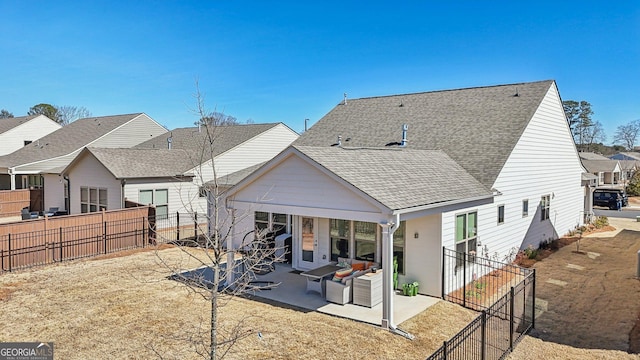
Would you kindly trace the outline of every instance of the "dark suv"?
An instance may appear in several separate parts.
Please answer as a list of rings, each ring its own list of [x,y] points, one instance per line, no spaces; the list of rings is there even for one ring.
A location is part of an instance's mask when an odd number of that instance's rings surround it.
[[[622,196],[622,205],[623,207],[628,205],[628,197],[625,191],[621,189],[604,189],[600,188],[595,190],[593,194],[593,205],[596,206],[608,207],[608,208],[613,210],[617,209],[617,199],[618,195]]]

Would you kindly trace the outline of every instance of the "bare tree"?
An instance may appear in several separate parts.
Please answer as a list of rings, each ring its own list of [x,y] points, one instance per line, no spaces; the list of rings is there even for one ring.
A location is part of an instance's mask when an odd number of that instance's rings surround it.
[[[633,150],[635,144],[640,130],[640,119],[639,119],[623,125],[619,125],[614,136],[614,143],[622,145],[628,150]]]
[[[219,185],[214,160],[215,149],[218,145],[221,130],[215,121],[203,121],[200,130],[204,135],[201,150],[195,158],[191,159],[201,183],[206,183],[208,212],[206,225],[200,225],[199,231],[202,235],[175,243],[190,260],[191,265],[189,269],[183,269],[164,259],[161,252],[157,252],[157,256],[165,267],[171,271],[173,279],[179,281],[191,290],[206,299],[210,305],[209,320],[207,324],[200,324],[195,330],[195,335],[185,337],[196,349],[197,353],[204,358],[213,360],[223,358],[237,341],[256,333],[250,322],[240,322],[225,328],[221,327],[219,310],[233,298],[242,294],[276,286],[277,284],[256,282],[256,275],[272,270],[275,262],[284,260],[276,255],[278,249],[272,244],[267,232],[254,229],[247,231],[239,247],[234,249],[232,238],[236,226],[242,219],[233,213],[227,214],[224,208],[224,193]],[[213,114],[205,111],[203,100],[198,89],[195,96],[197,105],[196,113],[201,120]],[[183,205],[188,208],[193,222],[197,222],[195,215],[196,207],[192,206],[193,199],[183,198]],[[203,174],[213,172],[213,179],[207,182]],[[170,239],[159,239],[166,242]],[[204,169],[208,165],[212,169]]]
[[[603,128],[602,124],[598,121],[594,121],[592,126],[588,127],[583,134],[584,145],[586,146],[586,151],[592,151],[592,144],[602,143],[606,141],[606,135]]]
[[[85,118],[92,116],[91,112],[87,108],[83,107],[65,105],[63,106],[58,106],[57,108],[58,122],[62,125],[67,125],[72,122],[78,119]]]

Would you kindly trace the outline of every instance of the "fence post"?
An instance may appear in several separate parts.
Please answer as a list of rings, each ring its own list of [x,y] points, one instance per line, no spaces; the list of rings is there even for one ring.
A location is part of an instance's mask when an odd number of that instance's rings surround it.
[[[441,285],[441,289],[442,299],[445,299],[445,283],[446,275],[445,277],[446,265],[446,249],[443,245],[442,250],[442,268],[441,281],[442,281]]]
[[[467,253],[465,252],[463,252],[463,290],[462,294],[463,300],[463,307],[467,308],[466,307],[466,271],[467,257]]]
[[[62,262],[63,256],[63,229],[61,226],[59,229],[59,235],[60,251],[59,256],[60,254],[59,261]]]
[[[147,239],[146,241],[145,234],[145,229],[146,231],[145,224],[145,218],[143,217],[141,218],[142,222],[142,247],[144,248],[146,245]]]
[[[180,219],[179,212],[176,212],[176,226],[177,224],[176,231],[176,241],[179,241],[180,239]]]
[[[446,339],[443,343],[443,359],[446,360],[447,360],[447,343]]]
[[[486,310],[482,310],[481,319],[481,354],[480,359],[483,360],[485,359],[486,351],[486,330],[487,314]]]
[[[513,286],[512,286],[510,290],[510,299],[509,303],[510,307],[509,331],[510,329],[509,338],[509,351],[513,351],[514,346],[513,345],[514,321],[515,301],[514,302],[515,290]],[[526,303],[526,298],[525,301]]]
[[[531,329],[535,328],[535,321],[536,301],[535,289],[536,287],[536,270],[534,267],[533,272],[533,277],[532,296],[532,303],[533,301],[532,308],[532,312]]]
[[[12,270],[12,263],[11,244],[11,233],[9,233],[8,236],[8,271],[11,272]]]
[[[104,254],[108,253],[107,252],[107,225],[106,221],[103,221],[103,246]]]

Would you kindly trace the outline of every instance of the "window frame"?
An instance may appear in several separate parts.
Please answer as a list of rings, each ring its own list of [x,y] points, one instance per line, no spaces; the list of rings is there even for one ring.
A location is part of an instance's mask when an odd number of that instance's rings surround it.
[[[505,206],[506,205],[502,204],[498,206],[497,211],[497,224],[500,225],[504,224],[505,222]]]
[[[85,186],[80,186],[80,209],[81,213],[86,213],[99,212],[104,210],[108,210],[108,189],[106,188],[93,187]]]
[[[541,221],[549,220],[550,216],[550,204],[551,196],[552,195],[548,194],[542,196],[540,201],[541,213]]]
[[[377,257],[378,247],[378,224],[370,222],[360,221],[353,221],[352,225],[353,227],[353,244],[354,242],[353,251],[353,259],[365,261],[375,262]],[[359,232],[358,229],[361,224],[366,227],[373,226],[373,240],[368,239],[364,237],[358,237],[358,234],[371,235],[371,233]],[[373,249],[372,256],[370,257],[359,256],[358,253],[366,243],[369,247],[373,243]]]
[[[455,224],[454,239],[455,249],[457,254],[456,259],[456,268],[463,266],[464,262],[464,257],[461,253],[467,254],[467,259],[471,262],[475,261],[477,249],[478,229],[478,210],[474,210],[468,212],[456,214],[455,217]],[[463,232],[464,237],[459,237],[458,230],[458,218],[464,217]],[[473,215],[474,223],[473,233],[471,233],[469,228],[471,215]],[[464,251],[460,251],[459,245],[464,244]],[[473,243],[473,250],[470,250],[470,244]]]
[[[528,217],[529,203],[529,199],[523,199],[522,202],[522,216],[523,218]]]
[[[352,221],[348,220],[340,219],[329,219],[329,226],[330,248],[330,261],[338,261],[338,257],[343,257],[350,258],[351,252],[352,225]],[[345,240],[346,242],[346,254],[347,255],[343,256],[338,247],[338,241]],[[333,226],[339,222],[344,222],[346,225],[346,230],[342,235],[340,232],[341,228]],[[335,236],[334,231],[339,231]]]
[[[169,214],[169,193],[168,188],[161,188],[159,189],[139,189],[138,194],[138,202],[143,205],[153,205],[156,210],[156,220],[163,220],[168,218]],[[147,203],[143,203],[141,199],[141,193],[151,193],[151,202]],[[166,192],[166,201],[162,203],[158,203],[158,199],[157,192]],[[163,211],[158,211],[158,209],[167,209]]]

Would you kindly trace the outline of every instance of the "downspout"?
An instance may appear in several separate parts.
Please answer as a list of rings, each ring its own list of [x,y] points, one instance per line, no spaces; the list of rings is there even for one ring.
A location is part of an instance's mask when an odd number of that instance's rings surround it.
[[[125,209],[126,205],[125,196],[125,191],[126,179],[121,179],[121,209]]]
[[[383,313],[381,325],[383,329],[387,329],[393,333],[400,335],[412,340],[415,339],[413,335],[397,328],[394,322],[393,317],[394,306],[393,306],[395,290],[393,286],[393,235],[400,225],[400,213],[395,214],[395,222],[380,223],[382,230],[382,240],[383,244],[382,249],[383,288]]]
[[[65,207],[67,212],[67,215],[71,215],[70,202],[71,204],[71,191],[70,180],[68,175],[64,175],[63,177],[64,179],[67,183],[67,198],[65,203]]]

